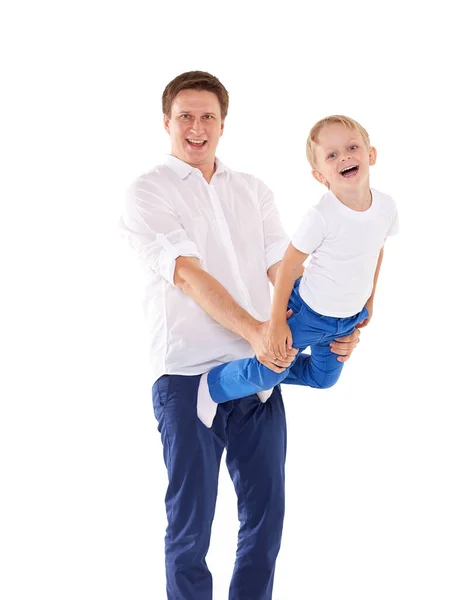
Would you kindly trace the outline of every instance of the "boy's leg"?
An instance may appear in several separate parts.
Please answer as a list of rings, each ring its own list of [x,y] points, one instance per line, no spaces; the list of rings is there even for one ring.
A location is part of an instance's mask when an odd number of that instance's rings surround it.
[[[258,394],[262,402],[266,401],[275,385],[283,381],[288,373],[288,369],[279,374],[272,371],[260,363],[254,356],[253,358],[237,360],[218,366],[202,376],[198,392],[198,399],[197,410],[200,419],[207,427],[211,427],[216,411],[215,403],[222,403],[254,394]],[[294,336],[294,329],[297,325],[298,316],[305,305],[299,295],[300,278],[295,281],[293,290],[290,297],[288,307],[294,312],[288,321]],[[308,347],[307,343],[302,347]]]
[[[330,343],[335,338],[329,338],[327,342],[311,345],[311,354],[302,353],[298,355],[295,361],[290,368],[288,375],[283,382],[287,384],[303,385],[321,389],[325,389],[331,387],[337,382],[342,370],[344,363],[337,360],[337,355],[331,352],[330,347]]]
[[[321,389],[325,389],[334,385],[339,379],[344,363],[338,361],[338,356],[330,350],[330,343],[335,339],[351,334],[357,324],[366,318],[368,313],[364,307],[361,312],[351,317],[343,318],[336,318],[326,317],[318,319],[317,332],[324,328],[328,332],[324,335],[319,337],[317,343],[310,343],[311,354],[299,354],[290,368],[289,373],[283,382],[289,384],[304,385]],[[313,318],[308,309],[303,319],[307,322],[302,335],[306,341],[310,341],[310,335],[309,326]]]
[[[227,465],[238,497],[238,508],[240,524],[236,561],[230,588],[229,600],[271,600],[276,560],[279,550],[281,541],[285,502],[285,490],[286,424],[284,408],[279,385],[274,390],[270,399],[263,405],[255,395],[234,402],[234,407],[228,421]]]
[[[205,561],[210,541],[210,532],[215,509],[220,461],[226,441],[226,420],[232,407],[231,403],[220,407],[212,429],[207,429],[198,418],[196,412],[197,387],[201,376],[164,376],[156,381],[153,387],[153,404],[163,445],[164,458],[168,473],[169,484],[165,498],[168,523],[165,540],[165,553],[168,600],[212,600],[212,578]]]
[[[213,402],[218,403],[226,402],[230,400],[242,398],[273,387],[285,379],[288,373],[287,369],[281,373],[276,373],[268,368],[258,361],[256,357],[249,359],[242,359],[229,362],[214,368],[208,373],[207,378],[208,388]]]

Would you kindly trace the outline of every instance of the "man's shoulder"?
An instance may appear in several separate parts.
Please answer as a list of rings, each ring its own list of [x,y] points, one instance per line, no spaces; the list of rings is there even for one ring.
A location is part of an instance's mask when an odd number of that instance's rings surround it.
[[[158,165],[138,176],[128,187],[128,194],[136,195],[140,195],[140,193],[154,193],[156,194],[168,187],[170,183],[170,170],[163,164],[158,164]]]
[[[247,187],[254,192],[261,193],[265,191],[269,191],[269,187],[259,178],[252,174],[227,168],[227,171],[229,175],[229,179],[232,183],[237,184],[243,185]]]

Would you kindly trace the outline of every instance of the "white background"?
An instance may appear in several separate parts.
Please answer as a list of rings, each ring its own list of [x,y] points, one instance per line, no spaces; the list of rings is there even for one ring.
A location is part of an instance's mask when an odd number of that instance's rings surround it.
[[[139,175],[154,166],[169,146],[161,125],[160,94],[170,79],[187,70],[207,70],[221,78],[232,100],[218,156],[233,169],[255,173],[272,188],[289,234],[307,207],[324,191],[311,177],[303,150],[310,125],[323,116],[340,112],[356,118],[367,128],[378,151],[378,163],[372,170],[372,186],[393,195],[401,214],[402,234],[387,244],[374,317],[337,387],[324,392],[285,387],[289,440],[287,463],[287,518],[274,589],[274,600],[452,600],[472,600],[473,590],[471,327],[471,249],[472,98],[467,89],[471,76],[471,26],[459,2],[334,2],[316,3],[107,1],[16,3],[1,19],[2,94],[1,161],[2,360],[0,433],[1,457],[1,597],[7,600],[46,598],[50,600],[165,599],[163,553],[166,474],[151,404],[147,336],[141,310],[141,275],[117,228],[126,187]],[[225,600],[232,570],[238,526],[233,488],[223,465],[219,500],[208,561],[214,575],[215,600]]]

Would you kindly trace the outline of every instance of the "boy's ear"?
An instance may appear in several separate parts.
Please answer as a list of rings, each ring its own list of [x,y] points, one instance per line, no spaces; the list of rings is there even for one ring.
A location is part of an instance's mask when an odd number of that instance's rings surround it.
[[[371,166],[375,165],[377,157],[377,153],[376,148],[372,147],[370,147],[369,150],[369,165]]]
[[[322,174],[318,171],[314,169],[313,171],[312,169],[312,176],[320,183],[324,185],[327,185],[327,181]]]

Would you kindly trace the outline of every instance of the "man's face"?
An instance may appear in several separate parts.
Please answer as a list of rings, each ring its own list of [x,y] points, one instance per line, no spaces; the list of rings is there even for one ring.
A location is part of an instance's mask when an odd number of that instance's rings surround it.
[[[372,147],[368,148],[360,132],[349,129],[340,123],[333,123],[323,127],[319,134],[315,150],[316,169],[313,173],[315,178],[322,183],[329,184],[330,189],[336,194],[336,190],[344,191],[361,188],[365,185],[369,185],[369,166],[375,164],[376,158],[376,150]]]
[[[171,152],[174,156],[196,168],[213,167],[215,158],[216,149],[224,128],[224,124],[221,118],[221,110],[217,96],[213,92],[188,89],[181,91],[174,100],[171,107],[171,116],[164,115],[164,125],[171,138]]]

